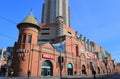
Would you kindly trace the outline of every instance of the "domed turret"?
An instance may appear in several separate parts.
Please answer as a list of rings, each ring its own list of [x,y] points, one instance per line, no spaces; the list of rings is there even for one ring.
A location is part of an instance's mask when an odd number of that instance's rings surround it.
[[[23,23],[31,23],[37,25],[38,24],[37,20],[33,15],[31,12],[22,22]]]
[[[36,45],[37,45],[38,35],[39,30],[40,28],[38,24],[36,19],[35,18],[32,14],[31,12],[22,22],[17,25],[17,27],[19,30],[19,36],[18,41],[16,46],[17,50],[16,48],[16,54],[14,55],[14,59],[13,63],[16,65],[14,66],[15,74],[18,76],[23,76],[27,75],[27,73],[29,69],[28,65],[29,61],[28,63],[29,57],[29,53],[30,53],[32,49],[31,50],[31,46]],[[22,60],[18,60],[20,59],[22,58]]]
[[[37,19],[33,16],[32,11],[22,22],[17,25],[18,30],[19,29],[23,26],[20,26],[24,24],[29,24],[33,25],[33,27],[37,28],[39,31],[40,27],[38,25]]]

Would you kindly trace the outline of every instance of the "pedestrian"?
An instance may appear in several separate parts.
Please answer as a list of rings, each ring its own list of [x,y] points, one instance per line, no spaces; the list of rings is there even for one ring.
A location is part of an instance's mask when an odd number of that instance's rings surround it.
[[[28,70],[27,75],[28,75],[28,79],[30,78],[31,74],[30,70]]]
[[[76,73],[78,72],[74,71],[74,75],[78,74]]]
[[[94,79],[96,79],[96,72],[93,68],[92,73],[94,75]]]
[[[85,69],[85,73],[87,77],[87,73]]]
[[[10,69],[10,76],[12,79],[14,72],[12,68],[10,68]]]
[[[8,75],[8,68],[6,68],[6,78]]]

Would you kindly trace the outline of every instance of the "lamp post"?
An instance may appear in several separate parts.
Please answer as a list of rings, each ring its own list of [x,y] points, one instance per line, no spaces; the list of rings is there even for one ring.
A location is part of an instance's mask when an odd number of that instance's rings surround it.
[[[56,19],[58,25],[57,29],[58,27],[58,32],[57,36],[62,36],[63,34],[62,29],[64,22],[64,20],[62,16],[57,16]],[[58,57],[60,68],[60,79],[62,78],[62,60],[61,53],[60,51],[60,56]],[[60,39],[60,43],[62,40],[63,39]],[[61,49],[62,49],[62,48],[61,47]]]
[[[58,58],[58,60],[60,68],[60,79],[62,78],[62,67],[63,57],[60,55]]]
[[[62,51],[62,47],[60,47],[61,52],[60,50],[60,57],[59,55],[58,60],[60,68],[60,79],[62,78],[62,71],[63,67],[62,69],[62,64],[64,60],[62,54],[61,56]],[[60,38],[60,44],[61,44],[62,40],[62,38]],[[60,45],[60,46],[61,46],[61,45]]]

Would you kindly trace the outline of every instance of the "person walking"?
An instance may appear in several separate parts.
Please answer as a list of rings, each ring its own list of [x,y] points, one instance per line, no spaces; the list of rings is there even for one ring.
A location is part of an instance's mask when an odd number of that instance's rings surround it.
[[[12,68],[11,67],[9,72],[11,79],[13,77],[14,73],[14,72]]]
[[[94,77],[94,79],[96,79],[96,72],[93,68],[92,73]]]
[[[27,73],[28,79],[30,79],[31,73],[29,69]]]

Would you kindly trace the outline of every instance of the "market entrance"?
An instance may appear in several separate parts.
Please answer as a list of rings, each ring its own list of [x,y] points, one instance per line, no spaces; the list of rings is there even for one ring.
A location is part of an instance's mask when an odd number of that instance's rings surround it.
[[[100,68],[98,66],[98,74],[100,74]]]
[[[73,67],[71,63],[70,62],[67,66],[68,75],[73,75]]]
[[[52,61],[46,60],[42,63],[42,74],[41,72],[42,76],[52,76],[53,74],[53,66],[51,62]]]
[[[86,74],[87,75],[86,69],[85,65],[82,65],[82,74]]]

